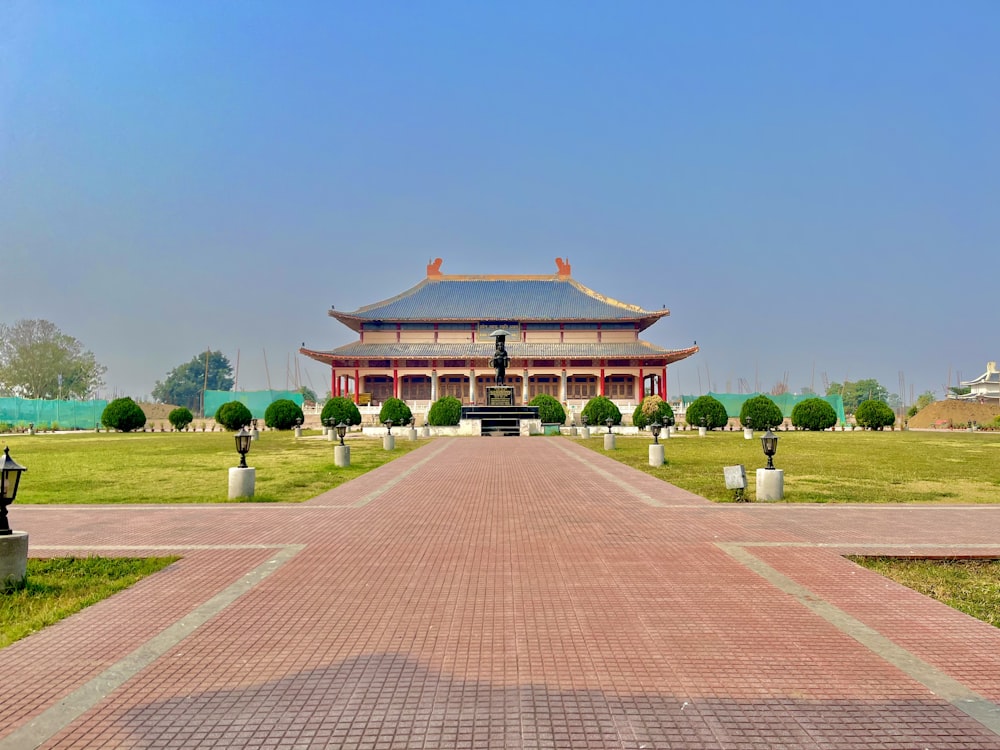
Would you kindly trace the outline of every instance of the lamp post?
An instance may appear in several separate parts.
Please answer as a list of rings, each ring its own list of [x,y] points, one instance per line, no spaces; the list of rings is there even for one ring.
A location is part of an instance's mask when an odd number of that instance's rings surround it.
[[[235,435],[236,449],[240,456],[240,466],[229,469],[229,499],[253,497],[255,481],[255,469],[247,465],[245,456],[249,451],[252,438],[252,433],[243,426]]]
[[[707,433],[707,419],[704,415],[700,418],[699,435],[700,437],[704,437]]]
[[[7,506],[13,503],[16,498],[21,474],[27,469],[14,461],[9,454],[9,447],[5,447],[3,457],[0,461],[0,536],[9,536],[13,533],[8,523],[7,514]]]
[[[258,420],[255,418],[251,420],[252,426],[251,435],[251,439],[255,441],[259,439]]]
[[[608,431],[604,436],[604,446],[605,450],[613,450],[616,448],[615,441],[615,436],[612,432],[612,426],[614,421],[610,416],[604,420],[608,430]]]
[[[648,447],[648,461],[650,466],[661,466],[664,462],[664,446],[657,442],[663,426],[658,419],[649,424],[649,427],[654,439],[654,443]]]
[[[19,589],[26,584],[28,543],[28,533],[21,531],[12,531],[8,523],[6,507],[16,499],[21,474],[28,469],[18,464],[9,456],[9,448],[5,447],[2,459],[0,459],[0,591]]]
[[[344,444],[344,438],[348,428],[347,424],[341,421],[332,429],[330,435],[334,434],[334,429],[339,439],[339,444],[334,447],[335,466],[339,467],[350,467],[350,447]]]
[[[783,499],[783,471],[774,467],[773,460],[777,447],[778,438],[769,427],[761,439],[762,449],[768,460],[767,466],[756,471],[756,491],[757,499],[765,501]]]
[[[302,417],[295,417],[295,425],[294,434],[296,438],[301,438],[302,434]]]
[[[384,450],[394,450],[395,444],[395,438],[391,433],[391,429],[394,423],[392,419],[388,419],[383,422],[387,429],[387,433],[383,439],[383,446]]]
[[[590,435],[590,431],[589,424],[590,422],[588,414],[581,414],[581,424],[582,422],[581,437],[584,439],[589,439]]]

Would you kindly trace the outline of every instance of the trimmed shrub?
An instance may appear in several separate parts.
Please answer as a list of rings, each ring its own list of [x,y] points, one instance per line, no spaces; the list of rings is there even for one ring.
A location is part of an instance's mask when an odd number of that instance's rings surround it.
[[[186,407],[179,407],[168,413],[168,420],[175,430],[182,431],[193,421],[193,413]]]
[[[349,426],[356,425],[360,425],[362,420],[360,412],[357,406],[351,399],[344,397],[336,397],[328,400],[323,407],[321,414],[321,419],[324,423],[328,420],[332,419],[334,425],[338,424],[342,422]]]
[[[243,403],[236,401],[230,401],[219,406],[214,416],[215,421],[226,429],[232,431],[237,431],[250,424],[253,418],[251,412]]]
[[[146,422],[146,416],[140,407],[129,397],[124,397],[113,400],[107,405],[102,413],[101,422],[105,427],[123,432],[129,432],[142,428]]]
[[[868,400],[861,403],[855,411],[855,421],[859,426],[874,430],[882,430],[887,426],[895,424],[895,413],[886,403],[876,400]]]
[[[266,426],[278,430],[287,430],[296,426],[296,420],[303,420],[304,416],[301,408],[293,401],[289,399],[278,399],[271,403],[266,409],[264,418]]]
[[[833,406],[823,399],[818,397],[808,399],[800,402],[793,408],[791,416],[792,423],[795,427],[806,430],[825,430],[835,425],[837,421],[837,415]]]
[[[560,402],[554,397],[548,394],[541,393],[535,396],[529,403],[529,405],[538,407],[539,418],[543,424],[565,424],[566,416],[565,410]]]
[[[603,396],[597,396],[588,401],[581,414],[587,416],[590,425],[599,426],[605,425],[607,419],[611,417],[613,425],[620,425],[622,417],[620,410],[611,400]]]
[[[395,398],[389,398],[383,404],[380,410],[379,417],[380,422],[383,423],[391,419],[394,425],[400,425],[407,424],[412,417],[411,411],[403,400]]]
[[[760,394],[746,400],[741,407],[740,420],[743,427],[759,430],[767,430],[782,424],[784,418],[780,408],[768,396]]]
[[[723,404],[713,397],[705,395],[696,399],[687,407],[685,418],[688,425],[695,427],[702,427],[701,418],[705,417],[705,425],[709,430],[724,427],[728,421],[728,415]]]
[[[462,405],[460,400],[454,397],[446,396],[439,399],[432,404],[427,416],[427,421],[429,425],[438,426],[454,426],[459,424],[461,420]]]
[[[633,413],[633,425],[644,430],[649,424],[658,421],[664,426],[673,425],[675,420],[673,411],[669,403],[656,395],[649,395],[642,400]]]

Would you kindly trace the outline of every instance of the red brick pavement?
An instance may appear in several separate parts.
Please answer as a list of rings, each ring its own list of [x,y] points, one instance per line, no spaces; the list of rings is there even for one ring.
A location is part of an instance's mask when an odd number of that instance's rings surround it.
[[[29,747],[214,748],[1000,748],[1000,632],[853,565],[842,555],[855,552],[1000,554],[1000,507],[716,505],[563,439],[438,440],[301,505],[17,507],[11,515],[16,526],[30,531],[32,555],[179,553],[184,560],[114,597],[0,652],[0,749]]]

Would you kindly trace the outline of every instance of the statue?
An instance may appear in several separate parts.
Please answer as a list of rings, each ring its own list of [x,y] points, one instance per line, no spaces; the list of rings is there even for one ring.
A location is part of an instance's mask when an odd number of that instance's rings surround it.
[[[496,377],[495,381],[497,385],[503,385],[505,381],[505,372],[510,363],[510,358],[505,348],[505,339],[509,332],[499,329],[491,334],[496,340],[496,346],[494,354],[490,361],[490,365],[495,369]]]

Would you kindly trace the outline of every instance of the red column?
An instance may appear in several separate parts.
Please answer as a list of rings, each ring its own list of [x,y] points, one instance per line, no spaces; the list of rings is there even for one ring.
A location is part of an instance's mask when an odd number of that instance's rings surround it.
[[[355,372],[354,376],[355,380],[354,397],[355,404],[360,404],[360,383],[359,370],[355,368]]]
[[[398,372],[398,368],[393,368],[393,378],[394,382],[393,387],[393,393],[395,398],[399,399],[399,387]]]
[[[336,370],[331,364],[331,395],[335,398],[338,394],[338,382]]]
[[[667,369],[665,365],[662,370],[661,391],[661,397],[665,402],[667,399]]]
[[[605,369],[602,367],[600,370],[599,395],[605,396]]]
[[[638,386],[638,393],[637,402],[641,402],[645,395],[644,376],[643,372],[643,368],[639,367]]]

